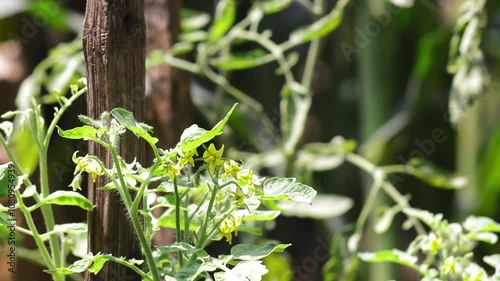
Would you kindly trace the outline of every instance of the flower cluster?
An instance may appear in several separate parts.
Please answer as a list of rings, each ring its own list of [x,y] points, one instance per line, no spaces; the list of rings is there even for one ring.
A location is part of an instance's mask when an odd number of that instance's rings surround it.
[[[186,150],[182,150],[180,144],[172,149],[161,152],[160,176],[173,181],[179,176],[185,167],[195,167],[195,162],[203,162],[201,169],[206,169],[207,174],[218,187],[216,204],[220,204],[225,198],[232,202],[232,208],[241,208],[246,206],[245,199],[249,198],[255,194],[256,187],[261,184],[260,179],[254,176],[252,170],[244,168],[242,164],[232,159],[227,159],[223,157],[224,149],[224,144],[218,150],[213,143],[210,143],[203,153],[201,157],[197,158],[198,154],[197,149]],[[220,231],[218,240],[224,237],[231,244],[233,235],[238,235],[238,227],[242,224],[243,218],[243,214],[233,212],[219,223],[218,230]],[[200,182],[194,181],[198,188],[204,186],[208,189],[208,186],[198,183]],[[190,200],[196,200],[196,195],[192,195]]]
[[[221,231],[222,236],[224,236],[229,244],[233,243],[232,242],[232,233],[234,232],[235,236],[239,235],[238,234],[238,228],[242,223],[243,218],[241,215],[233,214],[224,220],[219,227],[220,233]]]
[[[98,176],[104,175],[104,171],[99,162],[95,157],[87,155],[83,157],[77,157],[78,150],[72,155],[72,160],[76,165],[74,173],[75,177],[70,185],[74,191],[81,189],[81,176],[83,172],[90,174],[94,183]]]

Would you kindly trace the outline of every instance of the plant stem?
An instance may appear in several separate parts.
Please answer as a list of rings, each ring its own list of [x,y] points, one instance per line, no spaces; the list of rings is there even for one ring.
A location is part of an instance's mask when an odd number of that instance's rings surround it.
[[[19,207],[23,214],[25,218],[32,236],[39,249],[46,264],[49,269],[54,269],[58,267],[54,262],[60,260],[51,256],[44,242],[35,225],[31,216],[31,213],[28,208],[24,203],[19,191],[16,191],[16,198],[19,203]],[[7,155],[14,165],[19,173],[23,173],[22,168],[18,162],[16,161],[12,152],[8,146],[6,141],[3,136],[0,135],[0,142],[5,151]],[[42,208],[42,215],[46,223],[48,232],[53,230],[54,227],[52,210],[50,205],[44,205],[45,209],[45,214]],[[66,277],[59,275],[53,275],[53,281],[64,281]],[[32,186],[32,184],[27,177],[24,180],[24,184],[27,186]],[[56,237],[55,244],[53,239],[49,241],[52,242],[51,245],[57,245],[57,237],[55,233],[49,238]],[[52,225],[50,231],[47,223],[47,218],[52,219]],[[38,194],[39,193],[35,193],[34,198],[36,202],[40,202],[41,200]],[[40,171],[41,176],[44,174],[41,169]],[[55,248],[59,251],[59,246]],[[46,211],[47,206],[50,210]],[[44,167],[46,168],[46,163]]]
[[[189,193],[186,193],[185,206],[184,204],[185,210],[183,211],[184,223],[184,238],[183,242],[185,243],[189,243],[189,231],[190,219],[188,210],[189,200]]]
[[[374,182],[364,204],[359,217],[356,223],[355,235],[360,238],[362,237],[364,227],[370,213],[370,211],[373,207],[374,203],[382,185],[381,184],[381,183],[376,180],[374,180]],[[359,245],[360,239],[358,239],[356,246],[356,252],[359,248]]]
[[[200,236],[196,244],[196,248],[202,248],[201,246],[205,244],[205,241],[207,237],[207,232],[206,234],[208,224],[210,219],[210,214],[214,204],[218,189],[214,184],[213,188],[212,193],[207,210],[205,214],[205,217],[202,223],[201,231],[200,232]]]
[[[180,216],[180,200],[181,200],[178,189],[177,181],[177,177],[175,176],[173,181],[174,185],[174,190],[175,200],[176,198],[175,206],[176,230],[176,242],[179,242],[178,243],[182,241],[181,235]],[[184,260],[183,253],[180,251],[177,252],[180,267],[183,268],[184,264]],[[185,231],[189,231],[189,229],[185,229]]]
[[[148,281],[155,280],[153,279],[141,270],[135,266],[130,266],[130,264],[119,258],[112,256],[106,256],[110,259],[109,260],[122,265],[131,269],[143,278],[143,280],[150,280]]]
[[[50,193],[48,178],[47,159],[47,155],[46,151],[42,151],[44,152],[40,152],[40,159],[39,163],[40,175],[40,180],[41,194],[42,198],[46,198]],[[57,234],[54,233],[49,235],[49,243],[52,255],[53,261],[57,267],[62,267],[65,265],[61,263],[61,255],[59,242]],[[40,208],[45,224],[47,232],[53,231],[55,224],[54,216],[53,211],[51,205],[43,204]]]
[[[305,129],[307,120],[307,116],[311,106],[312,100],[312,91],[311,87],[317,65],[320,55],[320,39],[311,41],[309,48],[302,79],[301,84],[307,91],[306,95],[301,96],[293,92],[291,98],[295,107],[295,112],[291,123],[284,123],[284,131],[290,131],[288,138],[284,140],[283,151],[287,159],[285,163],[285,176],[291,176],[294,174],[295,170],[294,166],[298,145],[303,136]],[[323,7],[323,0],[314,0],[314,7]],[[287,116],[287,107],[282,104],[281,109],[282,116]],[[316,15],[316,19],[320,18],[323,15]],[[287,103],[286,98],[282,100]]]
[[[150,246],[146,238],[139,219],[137,215],[138,214],[137,210],[132,210],[133,203],[121,170],[121,165],[115,148],[111,143],[108,147],[112,156],[113,160],[120,182],[121,186],[118,184],[117,188],[123,200],[128,212],[142,248],[146,257],[146,259],[154,281],[160,281],[161,279],[158,271],[156,267]],[[105,133],[106,139],[110,142],[109,134]]]
[[[49,270],[53,270],[57,268],[55,262],[48,251],[47,247],[44,243],[42,238],[38,231],[31,215],[23,201],[23,199],[18,191],[16,191],[16,197],[19,203],[19,208],[23,213],[27,224],[32,233],[33,238],[45,262],[45,264]],[[65,280],[64,276],[54,274],[52,277],[54,281],[63,281]]]
[[[41,194],[42,198],[46,198],[50,193],[48,174],[48,162],[47,160],[49,143],[56,125],[64,113],[75,100],[86,92],[87,88],[85,87],[69,98],[57,113],[47,129],[45,136],[40,133],[40,137],[44,137],[38,141],[41,143],[39,164],[40,174],[40,180]],[[56,267],[64,267],[65,260],[62,256],[60,242],[56,233],[54,233],[49,235],[49,243],[52,255],[53,263],[54,261]],[[47,232],[53,231],[55,224],[53,209],[50,205],[42,205],[40,208],[45,224]],[[41,132],[44,128],[37,128]],[[38,113],[34,116],[38,119]],[[64,280],[65,276],[61,276],[62,280]],[[38,112],[36,108],[34,112]]]
[[[385,174],[386,172],[386,167],[378,167],[372,163],[357,154],[350,153],[346,155],[346,160],[362,169],[373,177],[375,178],[375,174],[377,169],[381,172]],[[381,184],[384,190],[389,196],[393,200],[402,208],[406,208],[410,207],[407,201],[403,195],[390,183],[384,180]],[[408,217],[413,223],[418,234],[424,234],[426,233],[425,229],[420,222],[416,218]],[[395,165],[393,166],[387,166],[389,171],[391,171],[397,167],[400,168],[400,165]],[[369,192],[371,193],[373,189]]]

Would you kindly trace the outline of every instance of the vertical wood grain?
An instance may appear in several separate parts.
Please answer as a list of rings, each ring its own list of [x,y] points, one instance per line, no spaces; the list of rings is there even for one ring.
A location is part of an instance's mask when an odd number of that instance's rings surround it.
[[[98,118],[103,111],[110,111],[116,107],[122,107],[133,112],[136,118],[142,121],[144,117],[145,79],[145,51],[146,33],[144,13],[144,2],[140,0],[88,0],[84,22],[83,39],[88,87],[87,101],[88,105],[88,113],[91,118]],[[141,258],[141,251],[123,205],[116,193],[96,189],[106,184],[106,179],[100,177],[94,185],[89,179],[89,198],[97,207],[88,215],[89,231],[89,251],[96,253],[111,253],[116,256],[124,256],[128,258]],[[142,280],[132,272],[120,265],[108,262],[103,269],[97,276],[86,272],[85,281],[137,281]],[[145,152],[145,145],[134,136],[128,133],[122,137],[119,148],[120,154],[127,162],[131,162],[134,158],[143,163]],[[97,155],[109,168],[112,162],[110,154],[104,149],[92,142],[89,147],[89,153]]]

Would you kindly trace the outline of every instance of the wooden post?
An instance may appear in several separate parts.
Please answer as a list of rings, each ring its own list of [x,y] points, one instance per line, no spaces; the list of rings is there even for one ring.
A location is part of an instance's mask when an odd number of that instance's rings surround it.
[[[87,101],[88,105],[88,113],[91,118],[98,118],[103,111],[109,111],[118,106],[133,112],[137,119],[143,120],[144,116],[145,82],[145,41],[146,35],[143,0],[88,0],[84,22],[83,39],[88,85]],[[97,188],[106,184],[105,178],[99,178],[95,184],[89,179],[89,198],[97,207],[88,215],[89,233],[88,245],[90,251],[94,253],[110,253],[118,257],[123,256],[129,258],[141,258],[141,249],[127,217],[125,208],[116,193],[99,191]],[[113,263],[107,263],[101,272],[96,276],[87,272],[85,281],[138,281],[142,279],[123,266]],[[121,155],[127,162],[131,162],[135,156],[139,162],[143,162],[145,153],[145,145],[134,136],[126,133],[121,139],[119,150]],[[89,147],[89,153],[96,155],[109,167],[112,162],[110,154],[96,143],[91,143]]]

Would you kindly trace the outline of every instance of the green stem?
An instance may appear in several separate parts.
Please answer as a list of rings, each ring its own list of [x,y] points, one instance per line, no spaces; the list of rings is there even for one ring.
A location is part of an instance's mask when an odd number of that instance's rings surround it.
[[[407,201],[402,194],[400,194],[398,190],[391,184],[389,182],[385,181],[382,185],[383,188],[386,193],[387,194],[402,208],[406,208],[410,207],[410,206]],[[424,235],[428,232],[426,232],[424,227],[419,220],[416,219],[412,217],[408,217],[408,218],[413,224],[416,231],[419,235]]]
[[[137,215],[138,214],[137,210],[132,210],[133,203],[130,195],[128,191],[127,186],[122,173],[121,166],[115,147],[110,143],[109,147],[120,182],[121,186],[116,186],[123,200],[128,212],[142,248],[146,257],[146,259],[154,281],[160,281],[161,279],[154,260],[151,249],[143,230],[139,219]],[[110,142],[109,134],[105,133],[106,138]]]
[[[381,172],[385,174],[387,167],[389,171],[397,169],[397,171],[402,171],[399,169],[402,169],[400,165],[396,165],[378,168],[378,167],[361,156],[351,153],[346,154],[346,160],[370,174],[374,179],[377,169]],[[384,190],[389,196],[393,200],[402,208],[406,208],[410,207],[407,201],[403,195],[390,183],[384,180],[381,184]],[[426,233],[425,229],[421,223],[416,219],[409,217],[409,219],[413,223],[418,234],[424,234]]]
[[[40,152],[40,160],[39,164],[40,174],[40,179],[41,195],[43,199],[50,195],[49,183],[48,178],[47,159],[47,155],[46,151],[42,151],[44,152]],[[59,242],[60,242],[56,233],[54,233],[49,236],[49,244],[51,251],[53,260],[57,267],[62,267],[65,265],[61,263],[61,254]],[[55,225],[54,215],[51,205],[43,204],[40,208],[45,224],[47,232],[53,232]]]
[[[284,131],[290,131],[288,138],[285,141],[283,147],[283,152],[287,159],[285,163],[285,176],[291,176],[295,173],[295,169],[294,165],[296,157],[297,149],[299,143],[303,136],[306,127],[307,117],[309,111],[312,103],[312,90],[311,88],[316,68],[320,55],[320,39],[311,41],[309,48],[302,79],[301,84],[307,91],[305,95],[299,95],[292,91],[293,104],[295,104],[295,112],[292,121],[294,123],[283,123]],[[323,7],[323,0],[314,0],[314,7]],[[281,112],[283,116],[287,115],[287,107],[283,103],[281,106]],[[316,18],[318,19],[323,15],[317,15]],[[286,98],[282,101],[287,103]],[[285,117],[285,121],[289,118]]]
[[[130,264],[123,260],[119,258],[112,256],[108,256],[106,257],[110,259],[109,260],[122,265],[131,269],[143,278],[143,280],[147,280],[152,281],[156,279],[154,279],[153,279],[144,272],[135,266],[130,266]],[[152,277],[154,278],[154,276]],[[159,278],[158,280],[160,280]]]
[[[180,209],[180,200],[181,200],[178,189],[177,181],[177,177],[174,177],[173,184],[174,182],[174,194],[176,199],[175,206],[176,230],[176,242],[181,242],[182,240],[181,236],[180,215],[181,210]],[[180,267],[183,268],[184,264],[184,257],[182,252],[178,251],[177,253]],[[189,231],[189,229],[185,229],[185,231]]]
[[[217,186],[213,186],[212,194],[209,203],[207,210],[205,214],[205,217],[202,223],[202,225],[199,238],[196,244],[196,248],[202,248],[201,246],[205,244],[205,241],[207,237],[207,229],[210,218],[210,214],[214,204],[218,189]]]
[[[51,123],[47,129],[47,132],[44,138],[42,143],[44,148],[48,148],[52,135],[59,121],[62,117],[65,111],[71,106],[74,101],[87,92],[88,87],[85,87],[81,89],[76,93],[69,98],[57,112],[54,117],[54,118]]]
[[[23,201],[23,199],[18,191],[16,191],[16,197],[19,203],[19,208],[23,213],[27,224],[32,233],[33,238],[45,262],[45,264],[49,270],[53,270],[57,268],[57,265],[53,262],[56,262],[52,258],[45,244],[44,243],[42,238],[38,231],[31,215]],[[65,280],[64,276],[54,274],[52,277],[54,281],[63,281]]]
[[[376,180],[374,180],[374,182],[369,193],[367,198],[364,204],[359,217],[356,223],[355,236],[357,237],[356,246],[356,252],[359,248],[359,242],[362,240],[360,239],[362,236],[364,227],[369,216],[370,212],[370,211],[373,207],[374,203],[376,202],[376,198],[379,192],[381,187],[381,183]]]
[[[24,203],[19,191],[16,191],[16,197],[19,203],[19,208],[22,212],[26,220],[28,227],[31,232],[30,234],[33,238],[38,248],[41,253],[46,265],[50,269],[54,269],[57,267],[54,263],[55,259],[52,258],[44,242],[42,237],[39,233],[35,225],[31,216],[31,213],[28,208]],[[19,163],[15,160],[14,156],[7,143],[4,137],[0,134],[0,142],[5,151],[7,155],[14,165],[19,173],[23,173],[22,169]],[[54,281],[63,281],[65,280],[64,276],[58,275],[53,275]],[[23,182],[27,186],[32,186],[32,184],[28,178],[26,177]],[[41,200],[38,195],[38,193],[35,193],[34,198],[36,202],[40,202]],[[46,222],[45,217],[49,214],[45,213],[46,214],[41,214],[44,215],[44,219]],[[53,230],[53,224],[52,227]]]
[[[183,210],[184,224],[184,238],[183,242],[185,243],[189,243],[189,231],[190,219],[188,210],[189,200],[189,193],[186,193],[186,197],[184,206],[185,208],[184,212]]]
[[[45,136],[40,133],[40,137],[44,139],[40,139],[41,143],[40,156],[39,162],[41,197],[45,198],[50,195],[50,192],[48,176],[48,159],[47,161],[49,143],[56,125],[64,113],[75,100],[86,92],[87,87],[85,87],[69,98],[57,113],[47,129]],[[62,245],[59,244],[60,242],[56,233],[49,234],[49,245],[51,250],[53,262],[54,262],[56,267],[65,267],[65,260],[61,252]],[[55,224],[53,209],[50,205],[42,205],[40,208],[45,224],[47,232],[53,232]],[[43,128],[38,128],[38,132],[42,132]],[[60,280],[66,280],[63,275]]]

